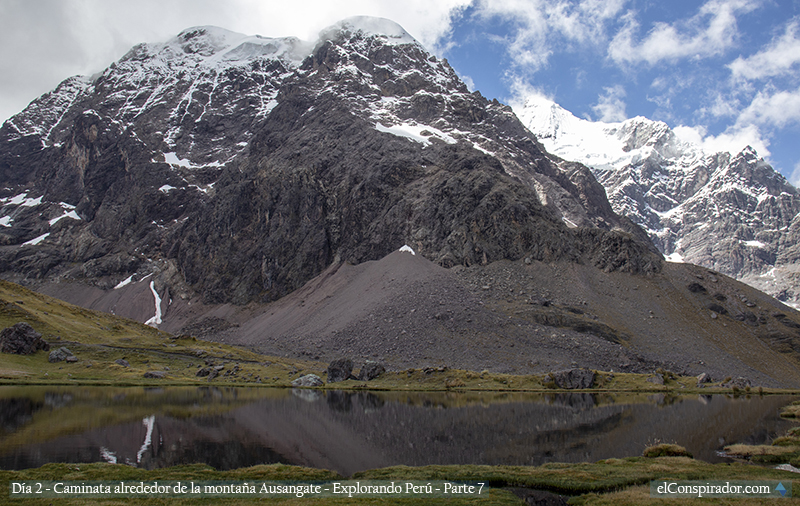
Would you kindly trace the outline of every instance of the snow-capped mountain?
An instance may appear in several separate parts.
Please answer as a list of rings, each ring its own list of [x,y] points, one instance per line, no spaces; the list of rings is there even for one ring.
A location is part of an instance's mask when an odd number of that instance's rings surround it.
[[[469,91],[446,61],[431,54],[394,22],[371,18],[351,18],[324,30],[316,41],[249,36],[211,27],[190,28],[165,43],[139,45],[95,78],[70,78],[0,126],[0,276],[84,306],[118,313],[169,331],[257,347],[265,352],[298,357],[383,357],[397,368],[441,365],[533,372],[579,364],[585,367],[645,371],[661,366],[676,371],[752,377],[766,385],[800,385],[796,340],[800,340],[800,316],[758,291],[694,265],[667,264],[643,229],[614,212],[604,189],[585,165],[549,154],[509,107]],[[750,178],[767,169],[746,152],[719,163]],[[654,136],[633,128],[629,154]],[[647,205],[664,214],[673,208],[652,198]],[[735,345],[727,352],[717,345],[722,333]],[[391,254],[406,245],[416,254]],[[711,212],[703,207],[682,214]]]
[[[608,270],[658,271],[660,259],[640,229],[613,213],[600,186],[583,165],[555,163],[507,106],[470,92],[446,61],[433,56],[395,22],[372,18],[349,18],[327,29],[315,41],[242,35],[214,27],[189,28],[165,43],[139,45],[95,78],[74,77],[34,102],[0,127],[0,178],[4,186],[0,199],[0,269],[18,281],[77,278],[107,289],[155,273],[153,292],[166,301],[165,291],[187,296],[201,292],[206,301],[222,302],[279,299],[337,261],[359,262],[380,258],[405,244],[441,265],[478,264],[504,258],[585,259]]]
[[[616,211],[643,227],[668,260],[690,262],[717,270],[748,283],[795,307],[800,305],[800,256],[797,245],[800,234],[800,193],[748,146],[738,153],[706,153],[698,146],[682,139],[664,123],[638,117],[615,123],[593,122],[578,118],[546,98],[534,95],[515,111],[550,153],[587,165],[607,191],[609,200]]]

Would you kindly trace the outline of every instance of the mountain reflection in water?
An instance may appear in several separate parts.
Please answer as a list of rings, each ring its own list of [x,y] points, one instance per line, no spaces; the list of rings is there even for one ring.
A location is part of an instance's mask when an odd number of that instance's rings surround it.
[[[357,471],[394,465],[467,464],[538,465],[547,462],[574,462],[640,455],[645,446],[659,441],[679,443],[705,461],[719,461],[716,451],[732,443],[768,443],[792,425],[777,416],[781,407],[796,399],[790,396],[741,397],[598,394],[402,393],[218,388],[111,389],[96,388],[0,387],[0,468],[13,469],[37,467],[49,462],[116,462],[150,469],[189,463],[205,463],[222,470],[276,462],[330,469],[347,476]]]

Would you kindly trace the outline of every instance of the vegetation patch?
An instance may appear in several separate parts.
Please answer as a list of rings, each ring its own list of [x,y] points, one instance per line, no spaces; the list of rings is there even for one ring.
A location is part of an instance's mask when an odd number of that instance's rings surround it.
[[[750,445],[740,444],[727,446],[724,450],[728,456],[749,460],[751,462],[761,464],[790,464],[796,467],[800,467],[800,426],[795,426],[787,431],[786,435],[773,440],[772,445]],[[782,409],[781,416],[790,419],[797,419],[800,412],[800,401],[796,401]]]
[[[693,458],[693,455],[680,445],[667,443],[663,443],[646,447],[643,453],[643,456],[648,458],[667,457],[684,457]]]

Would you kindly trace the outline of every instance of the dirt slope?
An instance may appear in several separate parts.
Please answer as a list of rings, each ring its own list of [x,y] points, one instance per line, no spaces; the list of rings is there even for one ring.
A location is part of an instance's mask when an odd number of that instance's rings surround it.
[[[496,262],[488,265],[445,269],[417,255],[397,251],[378,261],[334,265],[293,293],[271,304],[205,306],[198,300],[163,297],[161,329],[244,346],[269,354],[326,361],[345,356],[357,362],[368,359],[385,361],[390,368],[440,366],[528,374],[578,367],[633,372],[651,372],[658,368],[691,374],[709,373],[715,380],[742,376],[761,386],[800,386],[800,314],[777,301],[733,279],[689,264],[666,264],[661,273],[647,276],[605,272],[592,266],[563,262]],[[146,279],[106,293],[80,284],[42,286],[43,291],[87,304],[95,309],[133,312],[143,322],[155,313],[153,296]]]

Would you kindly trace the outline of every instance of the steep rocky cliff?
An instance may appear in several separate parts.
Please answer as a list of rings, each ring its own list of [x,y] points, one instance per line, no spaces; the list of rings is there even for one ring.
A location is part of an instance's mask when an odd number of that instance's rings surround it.
[[[612,212],[601,187],[584,166],[552,159],[506,106],[469,91],[446,62],[430,54],[397,24],[375,18],[352,18],[326,29],[315,42],[246,36],[211,27],[190,28],[164,44],[140,44],[94,79],[71,78],[6,122],[0,130],[0,174],[3,184],[0,270],[16,281],[83,279],[104,289],[154,273],[154,289],[160,296],[201,294],[206,302],[274,300],[294,290],[333,263],[375,260],[408,243],[420,254],[444,266],[484,264],[501,259],[568,259],[608,270],[655,272],[662,260],[639,228]]]

